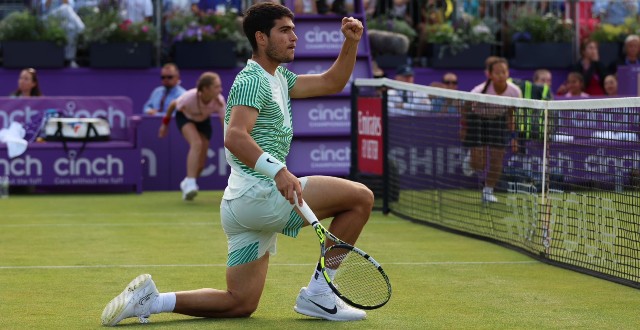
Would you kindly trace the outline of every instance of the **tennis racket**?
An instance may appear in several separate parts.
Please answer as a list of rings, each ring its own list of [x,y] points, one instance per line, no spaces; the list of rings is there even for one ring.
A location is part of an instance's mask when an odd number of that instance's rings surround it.
[[[357,308],[368,310],[379,308],[385,305],[390,299],[392,290],[389,280],[381,265],[365,252],[341,240],[327,230],[319,221],[313,212],[305,202],[300,207],[294,194],[296,204],[306,220],[313,226],[320,242],[320,258],[317,266],[331,289],[337,296],[350,305]],[[327,248],[327,238],[335,243]]]

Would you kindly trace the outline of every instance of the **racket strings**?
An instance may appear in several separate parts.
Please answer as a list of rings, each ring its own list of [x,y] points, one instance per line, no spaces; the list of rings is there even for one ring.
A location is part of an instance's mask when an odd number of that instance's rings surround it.
[[[339,248],[333,248],[330,253],[331,257],[325,259],[325,267],[328,268],[327,272],[332,279],[333,284],[343,297],[357,304],[364,306],[377,306],[386,302],[389,298],[390,294],[386,277],[379,271],[378,267],[362,255],[349,249]]]

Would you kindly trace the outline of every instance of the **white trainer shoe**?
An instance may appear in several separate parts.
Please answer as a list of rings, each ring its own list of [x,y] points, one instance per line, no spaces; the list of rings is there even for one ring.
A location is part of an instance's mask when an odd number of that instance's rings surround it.
[[[469,149],[466,153],[462,163],[462,170],[464,175],[467,176],[472,176],[475,172],[471,166],[470,161],[471,163],[471,152]]]
[[[150,315],[150,310],[155,300],[159,297],[159,293],[150,275],[144,274],[137,277],[127,285],[124,291],[110,301],[104,309],[101,317],[102,325],[107,326],[116,326],[122,319],[138,316],[140,323],[148,323],[148,318]]]
[[[482,195],[482,201],[486,203],[497,203],[498,201],[497,197],[491,192],[483,192]]]
[[[308,316],[320,318],[335,321],[350,321],[361,320],[366,317],[366,312],[348,305],[334,294],[333,292],[315,295],[309,295],[307,292],[306,287],[302,287],[296,300],[296,304],[293,309],[298,313]]]
[[[190,201],[191,201],[195,198],[198,193],[199,188],[195,182],[190,183],[185,179],[181,182],[180,187],[182,191],[183,200]]]

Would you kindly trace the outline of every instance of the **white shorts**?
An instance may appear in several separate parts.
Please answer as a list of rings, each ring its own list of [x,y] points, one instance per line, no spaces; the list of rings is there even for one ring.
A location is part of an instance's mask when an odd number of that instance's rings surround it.
[[[293,209],[294,205],[290,204],[278,191],[274,181],[260,181],[239,198],[221,201],[221,222],[228,240],[228,255],[227,266],[230,267],[254,261],[263,256],[267,251],[271,254],[275,254],[277,234],[281,233],[291,237],[296,237],[305,222]],[[307,178],[303,176],[300,180],[303,190],[307,182]]]

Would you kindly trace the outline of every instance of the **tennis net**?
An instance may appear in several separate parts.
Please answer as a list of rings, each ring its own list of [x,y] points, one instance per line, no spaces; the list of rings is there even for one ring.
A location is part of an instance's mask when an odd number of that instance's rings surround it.
[[[407,219],[498,243],[525,253],[546,262],[634,287],[640,288],[640,119],[640,98],[627,98],[551,101],[528,100],[462,92],[416,85],[385,79],[357,79],[352,90],[352,138],[351,177],[368,185],[376,195],[376,207]]]

